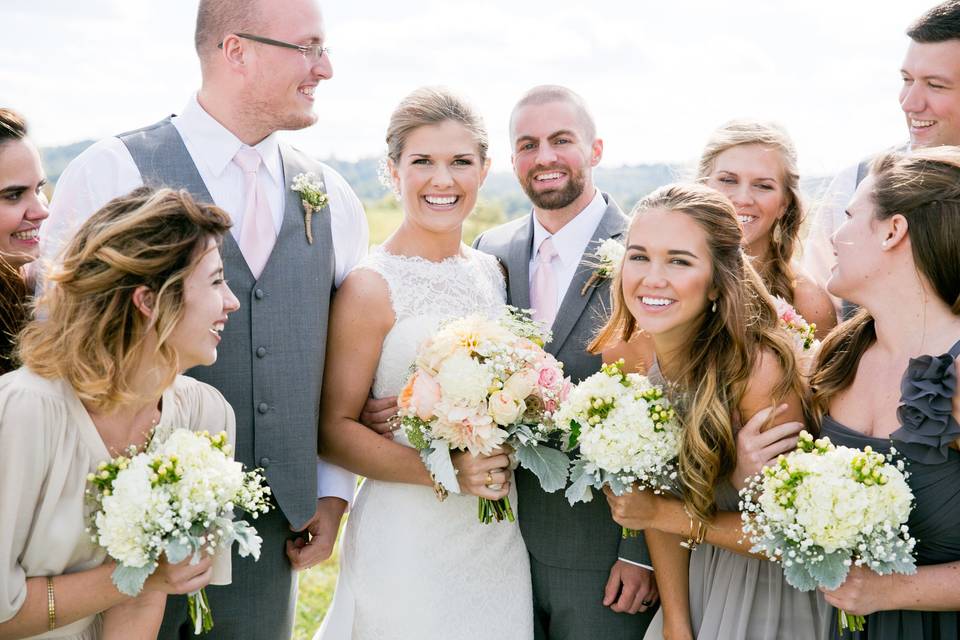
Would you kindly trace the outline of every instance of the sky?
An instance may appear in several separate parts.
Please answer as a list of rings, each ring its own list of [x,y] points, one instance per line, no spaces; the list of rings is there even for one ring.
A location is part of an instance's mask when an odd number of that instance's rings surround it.
[[[616,0],[525,2],[518,0],[322,0],[335,77],[317,87],[317,125],[284,136],[313,156],[346,159],[384,155],[383,137],[390,113],[402,97],[420,85],[445,85],[468,98],[484,117],[490,132],[493,170],[510,170],[507,123],[511,107],[527,88],[542,83],[564,84],[581,93],[589,103],[605,145],[603,165],[692,161],[714,128],[733,117],[760,117],[785,124],[796,142],[803,175],[826,175],[906,138],[905,122],[898,105],[899,69],[908,41],[903,32],[912,20],[934,4],[931,0],[728,0]],[[6,26],[0,48],[0,103],[26,114],[38,145],[49,146],[111,135],[148,124],[182,109],[201,81],[192,41],[197,0],[0,0],[0,19]]]

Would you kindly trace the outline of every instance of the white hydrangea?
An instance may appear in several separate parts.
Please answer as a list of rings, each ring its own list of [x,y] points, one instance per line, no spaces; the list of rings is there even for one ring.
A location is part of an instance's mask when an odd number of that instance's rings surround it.
[[[886,457],[867,448],[863,450],[834,445],[826,438],[815,441],[807,432],[801,432],[797,450],[779,459],[750,481],[741,494],[741,508],[745,532],[753,544],[752,551],[761,552],[782,563],[787,581],[800,590],[811,590],[819,586],[835,590],[843,581],[851,565],[865,565],[879,574],[915,572],[912,553],[915,543],[906,525],[914,498],[900,464],[892,464]],[[859,625],[863,618],[842,613],[841,623]]]

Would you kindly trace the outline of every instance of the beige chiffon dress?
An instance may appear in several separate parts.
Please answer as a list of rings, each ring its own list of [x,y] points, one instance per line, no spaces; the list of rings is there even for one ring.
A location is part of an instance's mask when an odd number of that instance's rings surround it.
[[[110,456],[91,419],[71,386],[62,380],[47,380],[23,368],[0,377],[0,623],[13,618],[26,601],[26,578],[67,574],[92,569],[105,561],[105,553],[92,542],[86,529],[90,506],[85,498],[88,474]],[[161,413],[156,436],[177,427],[214,433],[225,430],[233,443],[235,434],[235,413],[216,388],[180,375],[163,394]],[[34,637],[79,640],[93,640],[99,637],[100,615],[93,615]],[[226,549],[215,561],[213,584],[230,584],[230,549]]]

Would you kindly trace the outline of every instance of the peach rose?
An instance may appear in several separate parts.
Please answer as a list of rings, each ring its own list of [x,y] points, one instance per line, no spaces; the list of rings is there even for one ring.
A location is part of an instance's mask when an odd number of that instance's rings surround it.
[[[439,385],[430,375],[418,369],[408,381],[398,398],[398,406],[402,409],[411,408],[421,420],[428,421],[434,417],[433,412],[435,405],[439,401],[441,392]]]

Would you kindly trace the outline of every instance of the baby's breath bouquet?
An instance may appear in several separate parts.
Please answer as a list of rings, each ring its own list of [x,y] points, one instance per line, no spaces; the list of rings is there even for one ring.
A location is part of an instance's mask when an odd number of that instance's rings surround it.
[[[587,378],[575,387],[555,415],[555,421],[567,434],[567,449],[580,449],[571,467],[571,483],[565,494],[570,504],[592,500],[592,490],[608,485],[617,496],[632,490],[635,482],[640,489],[650,489],[657,493],[668,490],[677,473],[675,462],[679,449],[681,427],[673,409],[660,387],[652,384],[646,377],[636,373],[623,373],[623,360],[603,366],[599,372]],[[635,531],[624,529],[624,536],[636,535]]]
[[[129,456],[121,456],[100,464],[97,471],[87,478],[93,487],[87,491],[94,504],[91,531],[93,538],[117,564],[112,576],[113,582],[122,593],[136,597],[164,554],[170,563],[178,563],[190,557],[197,563],[203,553],[212,553],[237,541],[240,555],[259,558],[261,539],[247,521],[233,519],[233,508],[247,511],[254,518],[270,509],[268,498],[270,491],[259,471],[243,472],[242,464],[231,459],[226,433],[212,434],[175,428],[161,443],[156,435],[145,452]],[[213,621],[205,590],[189,595],[189,613],[196,634],[212,629]]]
[[[887,457],[867,447],[863,450],[833,445],[828,438],[816,439],[804,430],[800,435],[797,449],[762,470],[741,492],[741,509],[745,532],[753,545],[751,551],[765,553],[769,558],[782,564],[787,583],[804,592],[820,587],[837,589],[845,580],[851,565],[864,566],[882,575],[896,572],[910,574],[916,570],[912,553],[915,543],[906,524],[914,498],[907,483],[902,460],[892,464]],[[863,630],[864,618],[839,611],[838,623],[840,629]]]
[[[405,434],[412,445],[419,450],[426,466],[443,490],[460,493],[450,454],[452,450],[465,450],[474,455],[489,454],[498,447],[507,446],[515,451],[519,464],[535,474],[546,491],[555,491],[566,484],[569,461],[565,454],[545,445],[553,431],[552,415],[571,387],[563,377],[562,364],[542,348],[550,334],[531,319],[529,313],[508,306],[501,318],[492,319],[477,315],[454,319],[446,323],[420,346],[414,370],[398,399],[399,413]],[[515,519],[508,497],[495,501],[479,498],[478,519],[484,523]]]

